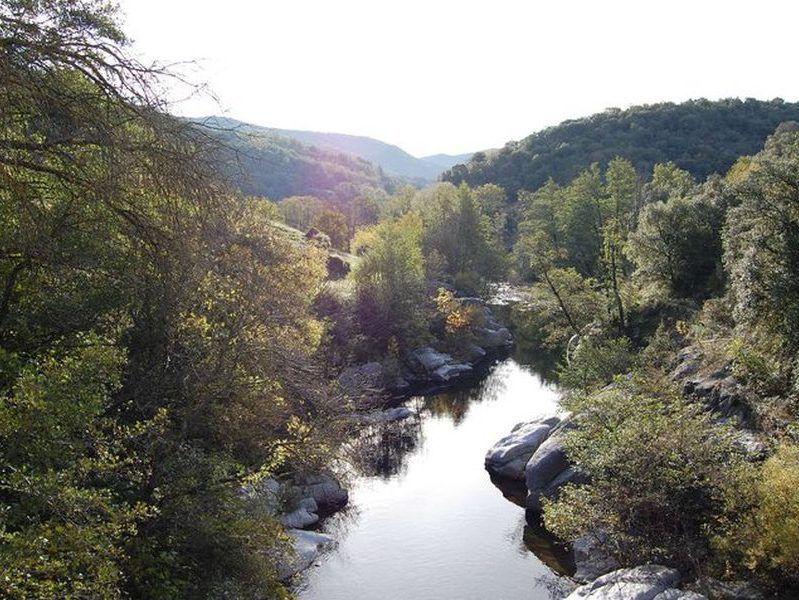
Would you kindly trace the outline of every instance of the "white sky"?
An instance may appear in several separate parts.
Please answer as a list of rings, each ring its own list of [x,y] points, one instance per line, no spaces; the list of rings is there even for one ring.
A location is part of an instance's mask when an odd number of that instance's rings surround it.
[[[189,74],[193,81],[207,83],[219,99],[217,103],[204,96],[179,103],[174,110],[185,115],[223,114],[260,125],[366,135],[397,145],[418,156],[440,152],[461,153],[498,146],[569,118],[585,116],[610,107],[702,97],[742,97],[799,99],[797,63],[799,56],[799,4],[791,0],[669,0],[545,0],[224,0],[120,0],[128,32],[141,56],[165,62],[199,60]]]

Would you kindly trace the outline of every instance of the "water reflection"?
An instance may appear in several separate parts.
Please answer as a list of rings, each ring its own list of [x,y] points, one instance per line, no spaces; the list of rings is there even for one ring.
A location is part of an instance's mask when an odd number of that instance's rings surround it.
[[[324,557],[320,566],[305,573],[296,594],[304,600],[389,600],[457,598],[461,600],[550,600],[550,588],[557,585],[558,575],[568,569],[556,560],[556,551],[526,527],[523,508],[505,499],[489,478],[482,465],[486,450],[518,422],[557,411],[556,392],[530,369],[509,358],[498,363],[482,381],[470,388],[413,400],[409,406],[417,409],[420,418],[368,426],[353,446],[353,456],[359,457],[350,490],[351,507],[327,520],[321,527],[339,541],[337,549]]]
[[[372,477],[389,478],[403,473],[406,467],[405,457],[411,452],[415,450],[420,443],[423,432],[420,422],[420,417],[414,416],[398,421],[377,423],[369,425],[360,431],[358,435],[350,444],[347,450],[347,459],[358,475]]]

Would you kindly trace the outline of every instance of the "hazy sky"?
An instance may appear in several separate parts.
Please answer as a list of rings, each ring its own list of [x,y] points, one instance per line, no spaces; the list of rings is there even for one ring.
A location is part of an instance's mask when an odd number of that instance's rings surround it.
[[[743,97],[799,99],[797,20],[799,5],[791,0],[724,1],[492,0],[370,0],[121,0],[127,30],[142,57],[164,61],[200,61],[188,74],[194,81],[207,83],[219,98],[218,104],[203,96],[177,104],[175,111],[185,115],[220,113],[261,125],[367,135],[395,144],[416,155],[466,152],[498,146],[558,122],[615,107],[702,97]]]

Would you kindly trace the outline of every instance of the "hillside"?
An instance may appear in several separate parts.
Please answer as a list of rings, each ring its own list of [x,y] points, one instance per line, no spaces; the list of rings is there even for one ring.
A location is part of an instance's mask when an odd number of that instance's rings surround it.
[[[348,154],[305,144],[300,141],[278,135],[264,128],[260,128],[221,118],[209,118],[198,122],[204,135],[214,138],[219,144],[218,161],[221,169],[244,194],[264,196],[276,201],[291,196],[313,196],[336,203],[344,202],[352,198],[365,188],[381,190],[392,192],[399,181],[386,175],[380,168],[361,158]]]
[[[223,128],[234,129],[242,133],[284,138],[288,138],[319,149],[339,153],[344,153],[361,158],[380,167],[387,173],[421,183],[437,180],[443,171],[470,158],[472,154],[454,155],[441,154],[419,158],[415,157],[398,147],[373,138],[346,134],[270,128],[223,117],[207,117],[199,120],[203,122],[214,123]]]
[[[466,182],[472,185],[494,182],[514,194],[520,189],[535,190],[552,177],[556,182],[564,184],[593,162],[604,164],[618,155],[630,160],[640,173],[649,173],[655,163],[672,161],[701,180],[713,172],[725,172],[739,156],[753,154],[761,148],[765,139],[782,121],[799,120],[799,103],[788,103],[779,99],[768,101],[730,99],[718,101],[700,99],[680,104],[664,103],[634,107],[627,110],[612,109],[586,118],[567,121],[534,134],[520,141],[510,142],[500,150],[490,153],[478,153],[467,163],[453,167],[441,177],[454,183]]]

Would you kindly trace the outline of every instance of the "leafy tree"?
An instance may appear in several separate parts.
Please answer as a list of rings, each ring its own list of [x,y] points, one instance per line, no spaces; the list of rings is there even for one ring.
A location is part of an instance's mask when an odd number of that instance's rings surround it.
[[[0,212],[4,225],[0,233],[0,496],[4,508],[0,516],[0,597],[116,598],[250,597],[280,593],[275,561],[285,546],[277,523],[267,515],[254,514],[238,491],[243,483],[270,473],[321,464],[331,441],[326,425],[331,406],[313,374],[310,358],[322,332],[309,307],[324,275],[323,257],[316,251],[296,247],[271,225],[275,213],[263,200],[232,197],[213,173],[214,146],[208,149],[192,127],[163,113],[156,92],[158,74],[129,59],[112,11],[105,2],[32,2],[11,0],[0,7]]]
[[[721,268],[721,211],[701,196],[689,198],[674,195],[670,200],[646,205],[639,218],[637,229],[632,233],[626,250],[627,254],[636,267],[634,277],[644,283],[651,284],[673,296],[684,298],[704,298],[718,289],[717,279]]]
[[[752,329],[762,327],[784,340],[789,351],[794,352],[799,348],[799,281],[795,275],[799,270],[799,204],[795,201],[799,193],[799,133],[789,131],[770,139],[762,152],[755,156],[733,186],[732,193],[740,205],[730,210],[724,235],[724,262],[730,278],[730,290],[735,301],[734,311],[737,321]]]
[[[390,340],[396,339],[402,351],[410,347],[422,336],[423,326],[420,311],[425,302],[424,273],[424,264],[421,247],[422,223],[416,214],[410,213],[396,220],[384,222],[357,235],[354,244],[356,251],[363,255],[354,271],[357,299],[356,313],[361,327],[366,335],[373,340],[378,350],[384,353],[388,348]]]
[[[347,250],[349,242],[349,229],[346,216],[337,211],[325,208],[316,214],[312,222],[312,226],[329,236],[332,246],[341,250]]]
[[[314,220],[325,208],[324,202],[312,196],[294,196],[282,200],[278,205],[286,223],[304,232],[310,228]]]

